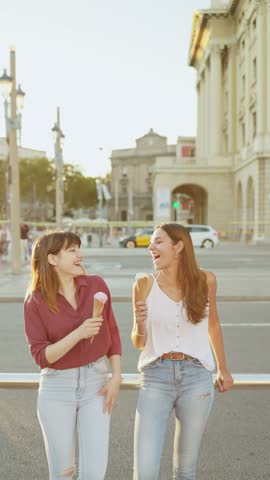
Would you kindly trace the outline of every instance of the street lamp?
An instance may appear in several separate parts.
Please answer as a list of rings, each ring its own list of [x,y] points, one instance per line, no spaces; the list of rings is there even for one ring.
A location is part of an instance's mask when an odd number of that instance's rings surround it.
[[[61,230],[63,226],[63,210],[64,196],[63,173],[63,159],[62,144],[65,137],[60,127],[60,110],[58,106],[57,111],[57,120],[52,129],[55,147],[55,157],[56,179],[56,196],[55,200],[56,220],[56,227]]]
[[[8,192],[8,185],[10,196],[7,195],[7,207],[9,202],[8,198],[10,198],[10,213],[11,247],[12,269],[13,273],[20,273],[21,269],[20,234],[20,200],[19,177],[19,172],[17,146],[17,130],[21,130],[21,113],[23,106],[24,93],[20,87],[16,91],[16,58],[15,49],[11,47],[10,52],[10,77],[5,70],[0,78],[0,84],[4,100],[6,132],[6,137],[9,148],[8,169],[6,173],[6,192]]]

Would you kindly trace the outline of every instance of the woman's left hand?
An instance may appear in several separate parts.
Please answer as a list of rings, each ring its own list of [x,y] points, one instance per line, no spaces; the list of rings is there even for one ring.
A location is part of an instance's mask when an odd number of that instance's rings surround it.
[[[226,369],[220,369],[222,370],[218,370],[216,380],[216,382],[215,382],[220,392],[224,392],[232,388],[233,384],[233,380],[232,376],[228,370]]]
[[[111,379],[108,382],[103,388],[99,390],[98,395],[104,395],[105,397],[103,412],[104,413],[108,412],[109,416],[111,414],[116,402],[119,393],[121,380],[121,377],[112,375]]]

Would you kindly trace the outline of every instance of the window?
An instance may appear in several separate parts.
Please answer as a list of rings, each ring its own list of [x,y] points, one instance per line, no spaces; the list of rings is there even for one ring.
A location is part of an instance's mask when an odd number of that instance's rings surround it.
[[[208,232],[209,230],[209,228],[205,227],[199,227],[193,226],[191,227],[187,227],[188,231],[194,233],[204,232]]]
[[[256,56],[253,60],[253,78],[256,82],[257,76],[257,61]]]
[[[252,117],[253,133],[253,140],[256,136],[257,130],[257,124],[256,111],[252,113]]]
[[[121,221],[127,221],[127,211],[126,210],[122,210],[121,213]]]
[[[246,80],[245,73],[242,77],[242,96],[246,95],[245,94]]]
[[[245,145],[246,135],[245,123],[243,121],[241,125],[242,141],[242,146],[244,146]]]

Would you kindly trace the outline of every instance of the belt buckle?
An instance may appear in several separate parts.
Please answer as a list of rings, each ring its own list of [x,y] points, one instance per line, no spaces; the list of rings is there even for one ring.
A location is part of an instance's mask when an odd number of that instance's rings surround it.
[[[170,359],[174,361],[176,360],[180,360],[181,361],[185,359],[185,355],[186,354],[182,353],[182,358],[174,358],[174,354],[179,352],[170,352]]]

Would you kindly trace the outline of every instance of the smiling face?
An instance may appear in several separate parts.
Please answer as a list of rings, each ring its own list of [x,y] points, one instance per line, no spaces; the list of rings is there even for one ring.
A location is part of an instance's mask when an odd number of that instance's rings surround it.
[[[171,267],[177,267],[179,259],[179,254],[182,249],[184,245],[183,242],[179,241],[175,245],[169,235],[161,228],[158,228],[154,231],[149,248],[155,268],[156,270],[160,270],[167,269]]]
[[[71,276],[74,278],[84,273],[84,268],[83,270],[82,263],[83,258],[79,246],[74,244],[66,248],[62,248],[57,255],[49,254],[48,259],[49,263],[55,267],[55,269],[59,276]]]

